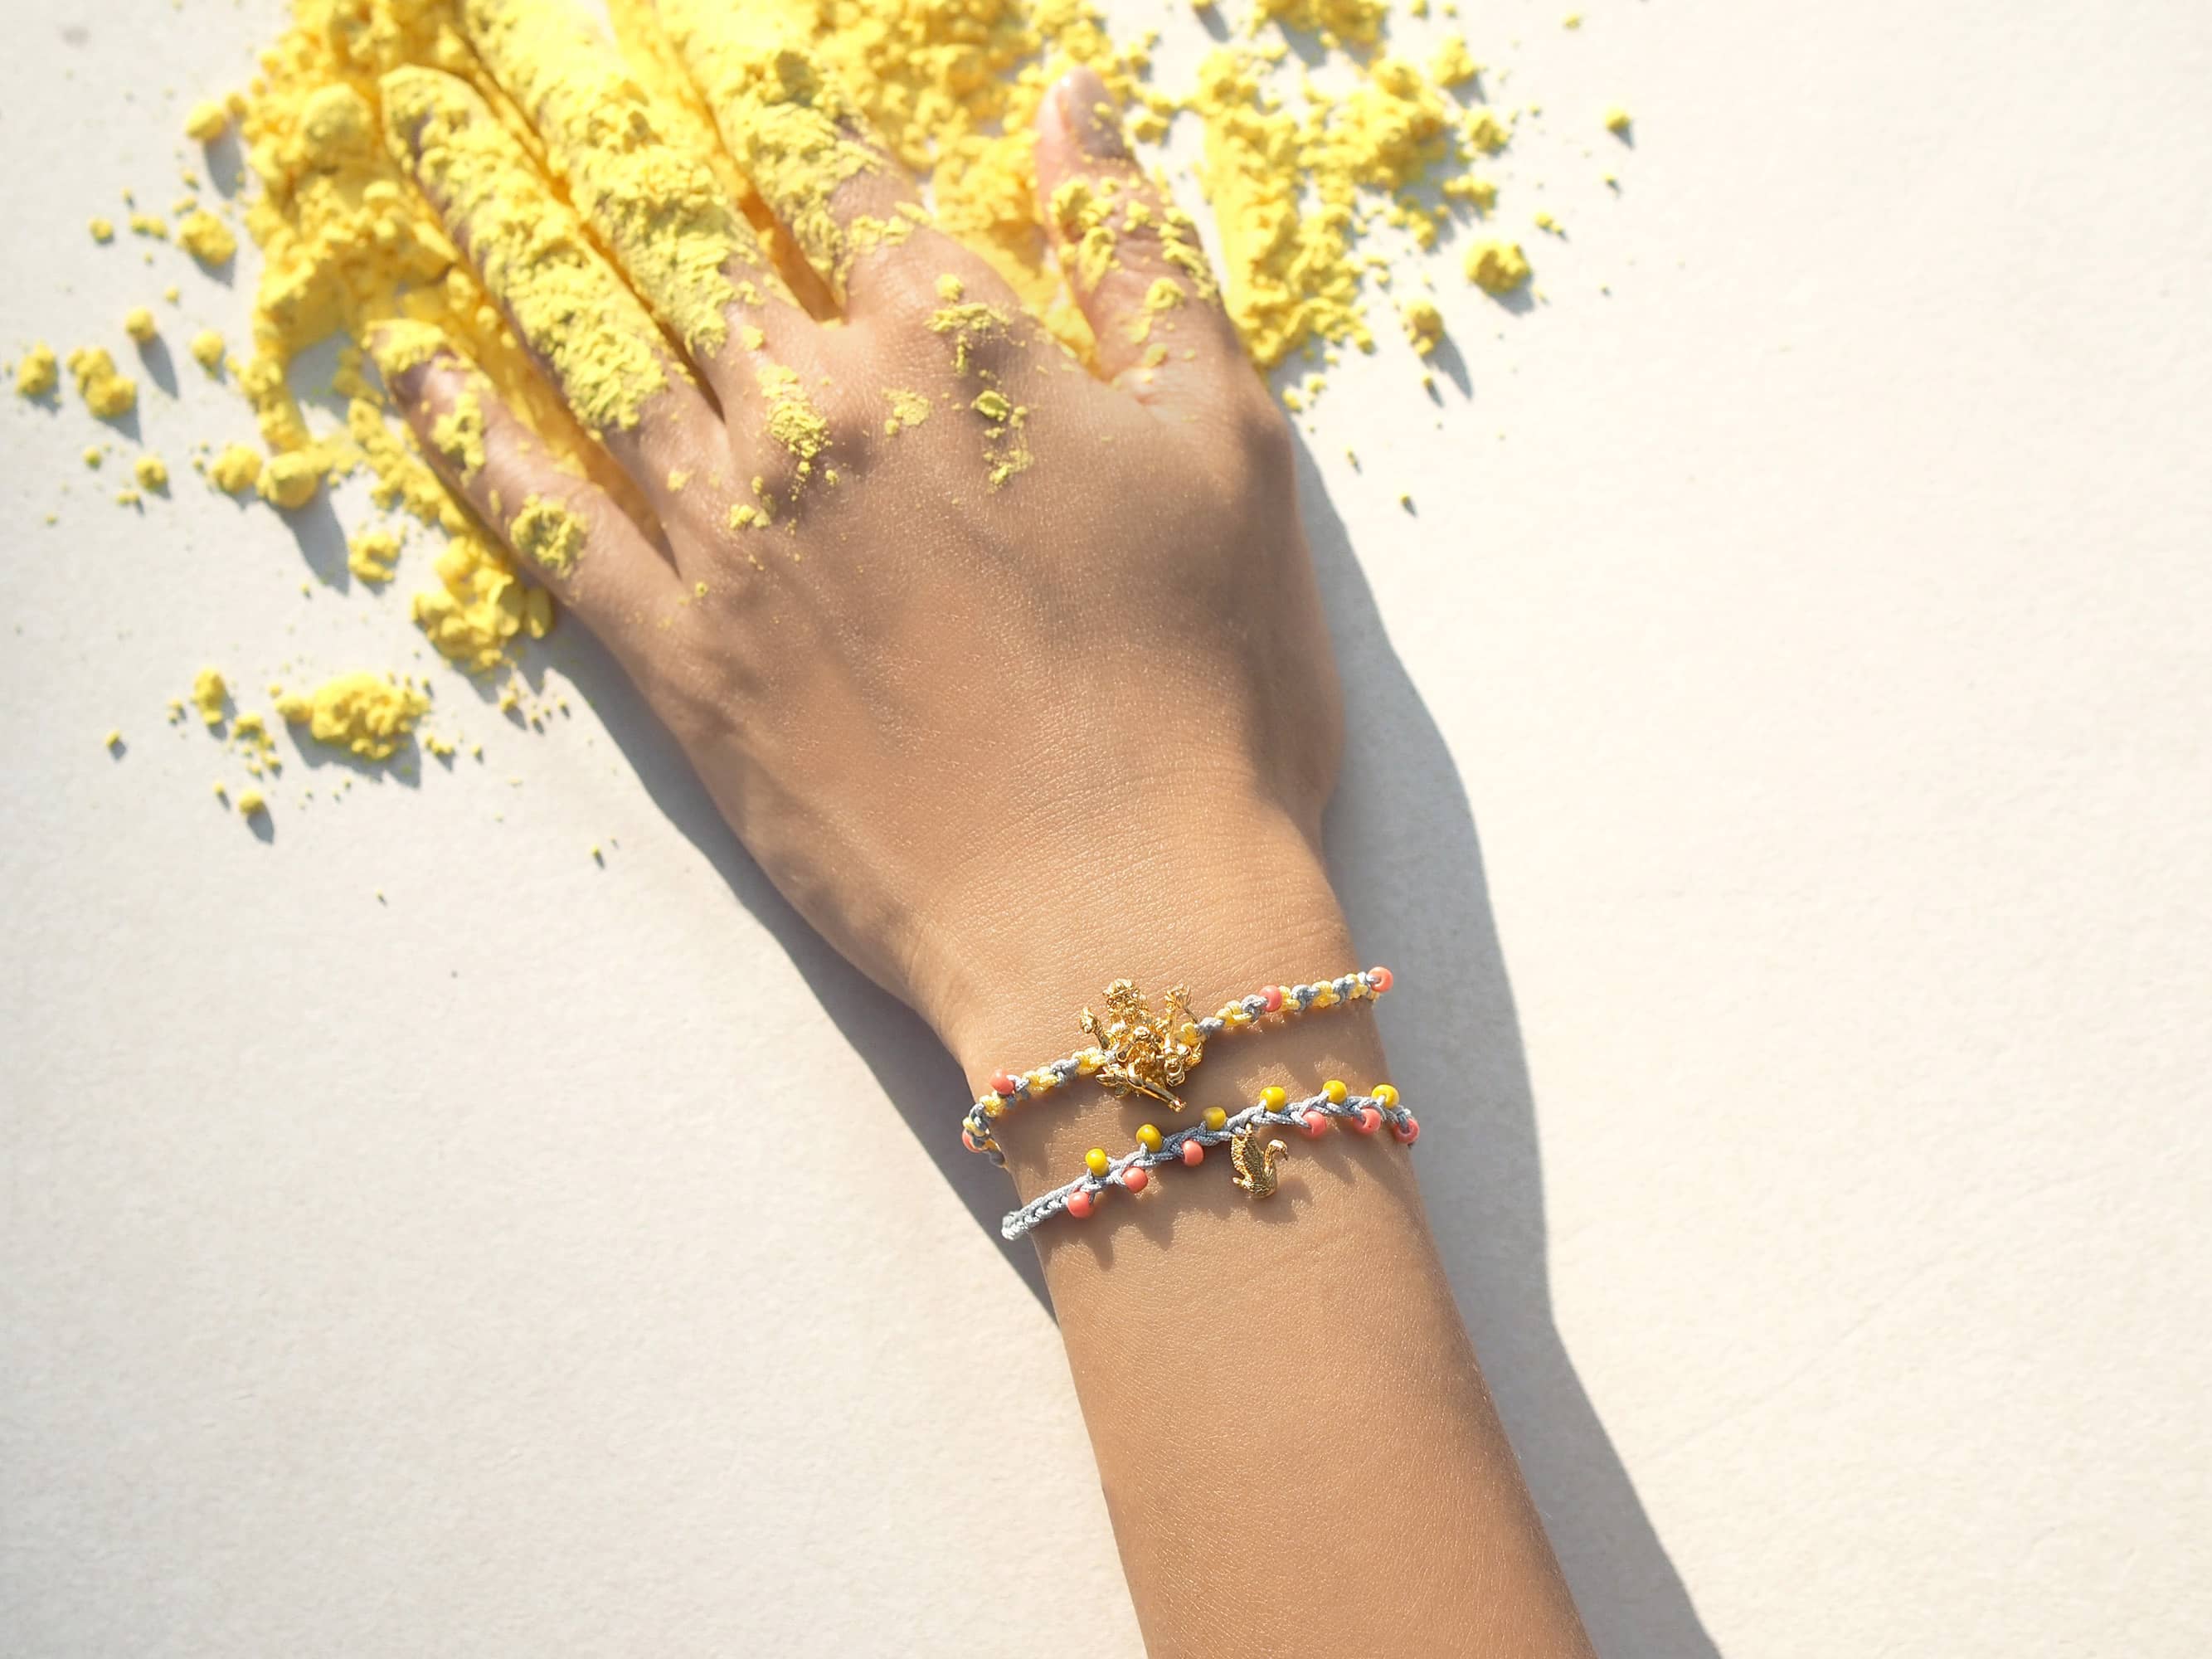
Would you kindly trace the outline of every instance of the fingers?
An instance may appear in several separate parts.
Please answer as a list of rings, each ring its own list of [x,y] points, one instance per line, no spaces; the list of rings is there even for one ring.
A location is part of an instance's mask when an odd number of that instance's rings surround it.
[[[751,228],[706,161],[665,141],[653,105],[595,27],[565,0],[519,5],[514,0],[465,0],[461,15],[471,45],[544,142],[548,165],[640,295],[678,338],[726,405],[740,399],[746,383],[729,374],[732,330],[747,340],[813,327],[769,263]]]
[[[664,619],[678,613],[684,580],[603,489],[557,464],[499,396],[489,378],[423,324],[397,324],[374,331],[369,344],[390,393],[432,464],[539,581],[543,582],[639,677]],[[491,568],[474,577],[479,600],[523,617],[528,595],[507,572]]]
[[[864,113],[815,58],[805,43],[776,12],[718,0],[653,0],[662,28],[694,76],[731,154],[851,319],[919,301],[941,274],[998,299],[1013,298],[1000,279],[976,256],[932,227],[915,182],[874,137]]]
[[[666,474],[710,447],[719,423],[688,372],[669,350],[653,318],[592,243],[582,224],[478,95],[457,77],[410,65],[386,73],[381,82],[386,140],[398,161],[410,169],[447,230],[583,426],[602,440],[659,508]]]
[[[1095,72],[1085,66],[1066,75],[1048,93],[1038,112],[1037,181],[1047,233],[1078,304],[1094,329],[1100,372],[1148,403],[1233,383],[1240,388],[1251,374],[1193,223],[1142,171],[1128,149],[1110,94]]]

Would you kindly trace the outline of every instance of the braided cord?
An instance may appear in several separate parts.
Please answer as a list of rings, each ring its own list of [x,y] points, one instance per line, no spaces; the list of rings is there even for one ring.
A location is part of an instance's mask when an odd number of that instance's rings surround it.
[[[1278,1110],[1257,1103],[1227,1117],[1218,1129],[1194,1125],[1163,1137],[1158,1149],[1139,1148],[1111,1161],[1103,1175],[1087,1174],[1011,1212],[1002,1219],[1001,1236],[1008,1241],[1017,1240],[1043,1222],[1068,1210],[1070,1199],[1079,1194],[1092,1199],[1109,1188],[1126,1187],[1127,1173],[1133,1169],[1147,1172],[1139,1184],[1148,1184],[1150,1170],[1163,1164],[1184,1161],[1184,1147],[1192,1143],[1209,1148],[1227,1143],[1241,1133],[1261,1127],[1305,1127],[1308,1116],[1317,1113],[1328,1118],[1357,1120],[1373,1109],[1402,1141],[1419,1133],[1413,1112],[1398,1103],[1395,1091],[1389,1095],[1347,1095],[1340,1102],[1323,1093],[1286,1103]]]
[[[1376,968],[1310,983],[1268,988],[1226,1003],[1218,1012],[1194,1022],[1202,1042],[1230,1031],[1248,1029],[1271,1015],[1291,1017],[1357,1000],[1377,999],[1389,989],[1394,979],[1387,969]],[[995,1089],[978,1097],[963,1121],[963,1140],[968,1147],[1002,1166],[1006,1159],[991,1131],[991,1121],[1010,1110],[1080,1077],[1091,1075],[1113,1056],[1095,1047],[1054,1060],[1020,1075],[1006,1074],[1012,1090]]]

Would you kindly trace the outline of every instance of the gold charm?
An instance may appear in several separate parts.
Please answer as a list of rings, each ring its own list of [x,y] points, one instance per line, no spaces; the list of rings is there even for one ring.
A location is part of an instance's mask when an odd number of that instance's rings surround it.
[[[1095,1076],[1112,1095],[1139,1094],[1181,1111],[1187,1109],[1174,1091],[1203,1056],[1204,1040],[1188,1009],[1187,987],[1175,986],[1166,993],[1164,1010],[1155,1014],[1131,980],[1119,979],[1106,987],[1106,1015],[1103,1019],[1086,1006],[1080,1014],[1080,1027],[1107,1057]]]
[[[1277,1159],[1287,1154],[1286,1146],[1279,1139],[1269,1139],[1261,1146],[1257,1144],[1261,1130],[1249,1129],[1233,1134],[1231,1140],[1230,1155],[1235,1184],[1257,1200],[1271,1196],[1278,1190]]]

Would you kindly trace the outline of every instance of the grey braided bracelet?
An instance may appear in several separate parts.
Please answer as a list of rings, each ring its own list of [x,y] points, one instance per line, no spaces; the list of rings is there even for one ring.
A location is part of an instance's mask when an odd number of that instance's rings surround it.
[[[1169,992],[1164,1012],[1152,1012],[1130,981],[1118,981],[1107,988],[1108,1017],[1103,1020],[1084,1010],[1083,1028],[1103,1042],[1023,1073],[999,1072],[963,1120],[963,1145],[1002,1165],[1006,1160],[992,1131],[993,1121],[1011,1109],[1081,1077],[1095,1077],[1114,1094],[1139,1093],[1182,1109],[1172,1091],[1201,1059],[1206,1041],[1230,1030],[1248,1029],[1269,1016],[1293,1017],[1314,1009],[1379,997],[1390,989],[1394,979],[1389,969],[1378,967],[1309,983],[1268,987],[1226,1004],[1212,1016],[1189,1018],[1181,987]]]
[[[1276,1159],[1286,1151],[1282,1141],[1261,1138],[1264,1130],[1278,1127],[1297,1128],[1310,1139],[1326,1133],[1330,1120],[1345,1120],[1358,1133],[1372,1134],[1387,1121],[1400,1143],[1410,1146],[1419,1136],[1419,1126],[1413,1113],[1399,1104],[1395,1088],[1382,1084],[1370,1095],[1352,1095],[1340,1083],[1331,1083],[1316,1095],[1291,1103],[1278,1087],[1264,1091],[1259,1102],[1231,1115],[1212,1108],[1203,1122],[1164,1136],[1115,1159],[1093,1148],[1085,1175],[1012,1211],[1002,1219],[1002,1237],[1012,1241],[1062,1212],[1081,1219],[1091,1214],[1098,1200],[1112,1187],[1140,1193],[1150,1182],[1152,1169],[1177,1162],[1194,1166],[1202,1162],[1207,1148],[1229,1144],[1235,1184],[1257,1200],[1273,1195],[1277,1187]]]

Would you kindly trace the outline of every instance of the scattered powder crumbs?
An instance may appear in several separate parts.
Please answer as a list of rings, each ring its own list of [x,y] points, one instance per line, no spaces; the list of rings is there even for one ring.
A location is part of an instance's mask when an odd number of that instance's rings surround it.
[[[141,455],[134,464],[134,474],[141,489],[166,493],[169,483],[169,472],[166,462],[160,457],[150,453]]]
[[[249,787],[242,791],[237,798],[236,805],[240,815],[248,818],[264,814],[267,810],[266,800],[259,790]]]
[[[232,495],[241,495],[256,489],[263,471],[263,453],[250,444],[234,442],[226,446],[208,465],[208,476],[217,488]]]
[[[470,480],[486,465],[484,417],[479,392],[474,385],[464,386],[450,408],[433,420],[431,442],[464,483]]]
[[[1471,56],[1463,35],[1453,32],[1444,36],[1431,56],[1429,70],[1431,79],[1439,86],[1449,88],[1461,86],[1476,79],[1482,68]]]
[[[65,361],[79,392],[93,413],[104,419],[117,418],[131,411],[137,403],[136,382],[118,371],[112,356],[105,348],[92,347],[73,349]]]
[[[1607,110],[1604,117],[1604,125],[1607,131],[1618,136],[1626,137],[1633,125],[1630,112],[1624,106],[1615,106]]]
[[[1533,222],[1537,228],[1553,234],[1564,236],[1565,233],[1556,218],[1548,210],[1540,210],[1533,216]]]
[[[123,734],[118,727],[109,731],[102,740],[103,747],[112,751],[119,751],[124,743]]]
[[[665,477],[665,486],[672,493],[680,493],[688,484],[693,475],[689,469],[676,468],[670,470]]]
[[[123,324],[125,333],[134,341],[142,343],[151,342],[157,335],[157,325],[152,312],[147,307],[140,307],[133,308],[126,313]]]
[[[1464,268],[1468,279],[1490,294],[1501,296],[1520,289],[1528,279],[1532,268],[1517,244],[1486,240],[1470,247],[1464,257]]]
[[[1401,316],[1407,336],[1419,355],[1425,356],[1431,355],[1444,335],[1444,321],[1440,310],[1431,300],[1417,297],[1401,307]]]
[[[380,526],[363,530],[349,538],[347,563],[349,572],[358,580],[375,585],[392,580],[401,549],[398,536],[391,529]]]
[[[24,398],[37,398],[52,393],[58,382],[58,366],[56,354],[49,344],[39,341],[27,349],[15,367],[15,385],[17,394]]]
[[[88,221],[88,228],[90,234],[96,243],[106,244],[112,241],[115,234],[112,222],[107,218],[95,216]]]
[[[224,343],[220,334],[213,329],[204,329],[196,333],[189,343],[188,349],[191,356],[210,375],[220,374],[224,357]]]
[[[262,467],[255,488],[263,499],[281,508],[290,510],[303,507],[316,495],[323,477],[313,457],[293,452],[270,457]]]
[[[277,712],[289,724],[307,724],[311,736],[318,742],[344,748],[364,760],[388,760],[409,737],[417,721],[429,710],[429,697],[411,684],[364,671],[336,676],[307,694],[288,694],[277,700]]]
[[[920,426],[927,421],[931,412],[932,405],[927,398],[914,392],[895,388],[885,388],[883,394],[891,409],[884,426],[886,435],[896,435],[899,431]]]
[[[219,219],[204,209],[191,212],[178,222],[175,234],[178,243],[204,265],[211,268],[222,267],[234,258],[238,246],[234,234]]]
[[[228,690],[223,676],[213,667],[205,667],[196,674],[191,691],[191,701],[198,710],[205,724],[211,728],[221,725],[225,716],[225,706],[228,697]]]
[[[210,143],[221,137],[229,125],[230,113],[222,103],[211,100],[203,100],[193,104],[188,111],[184,124],[184,130],[188,138],[203,144]]]
[[[441,655],[469,672],[489,672],[507,661],[509,644],[519,635],[543,639],[554,625],[551,600],[544,589],[527,587],[499,548],[475,532],[464,531],[453,536],[433,563],[440,588],[416,592],[410,603],[414,619]]]
[[[508,526],[509,539],[518,552],[556,577],[568,577],[582,551],[587,528],[582,520],[558,502],[533,495],[528,497]]]

